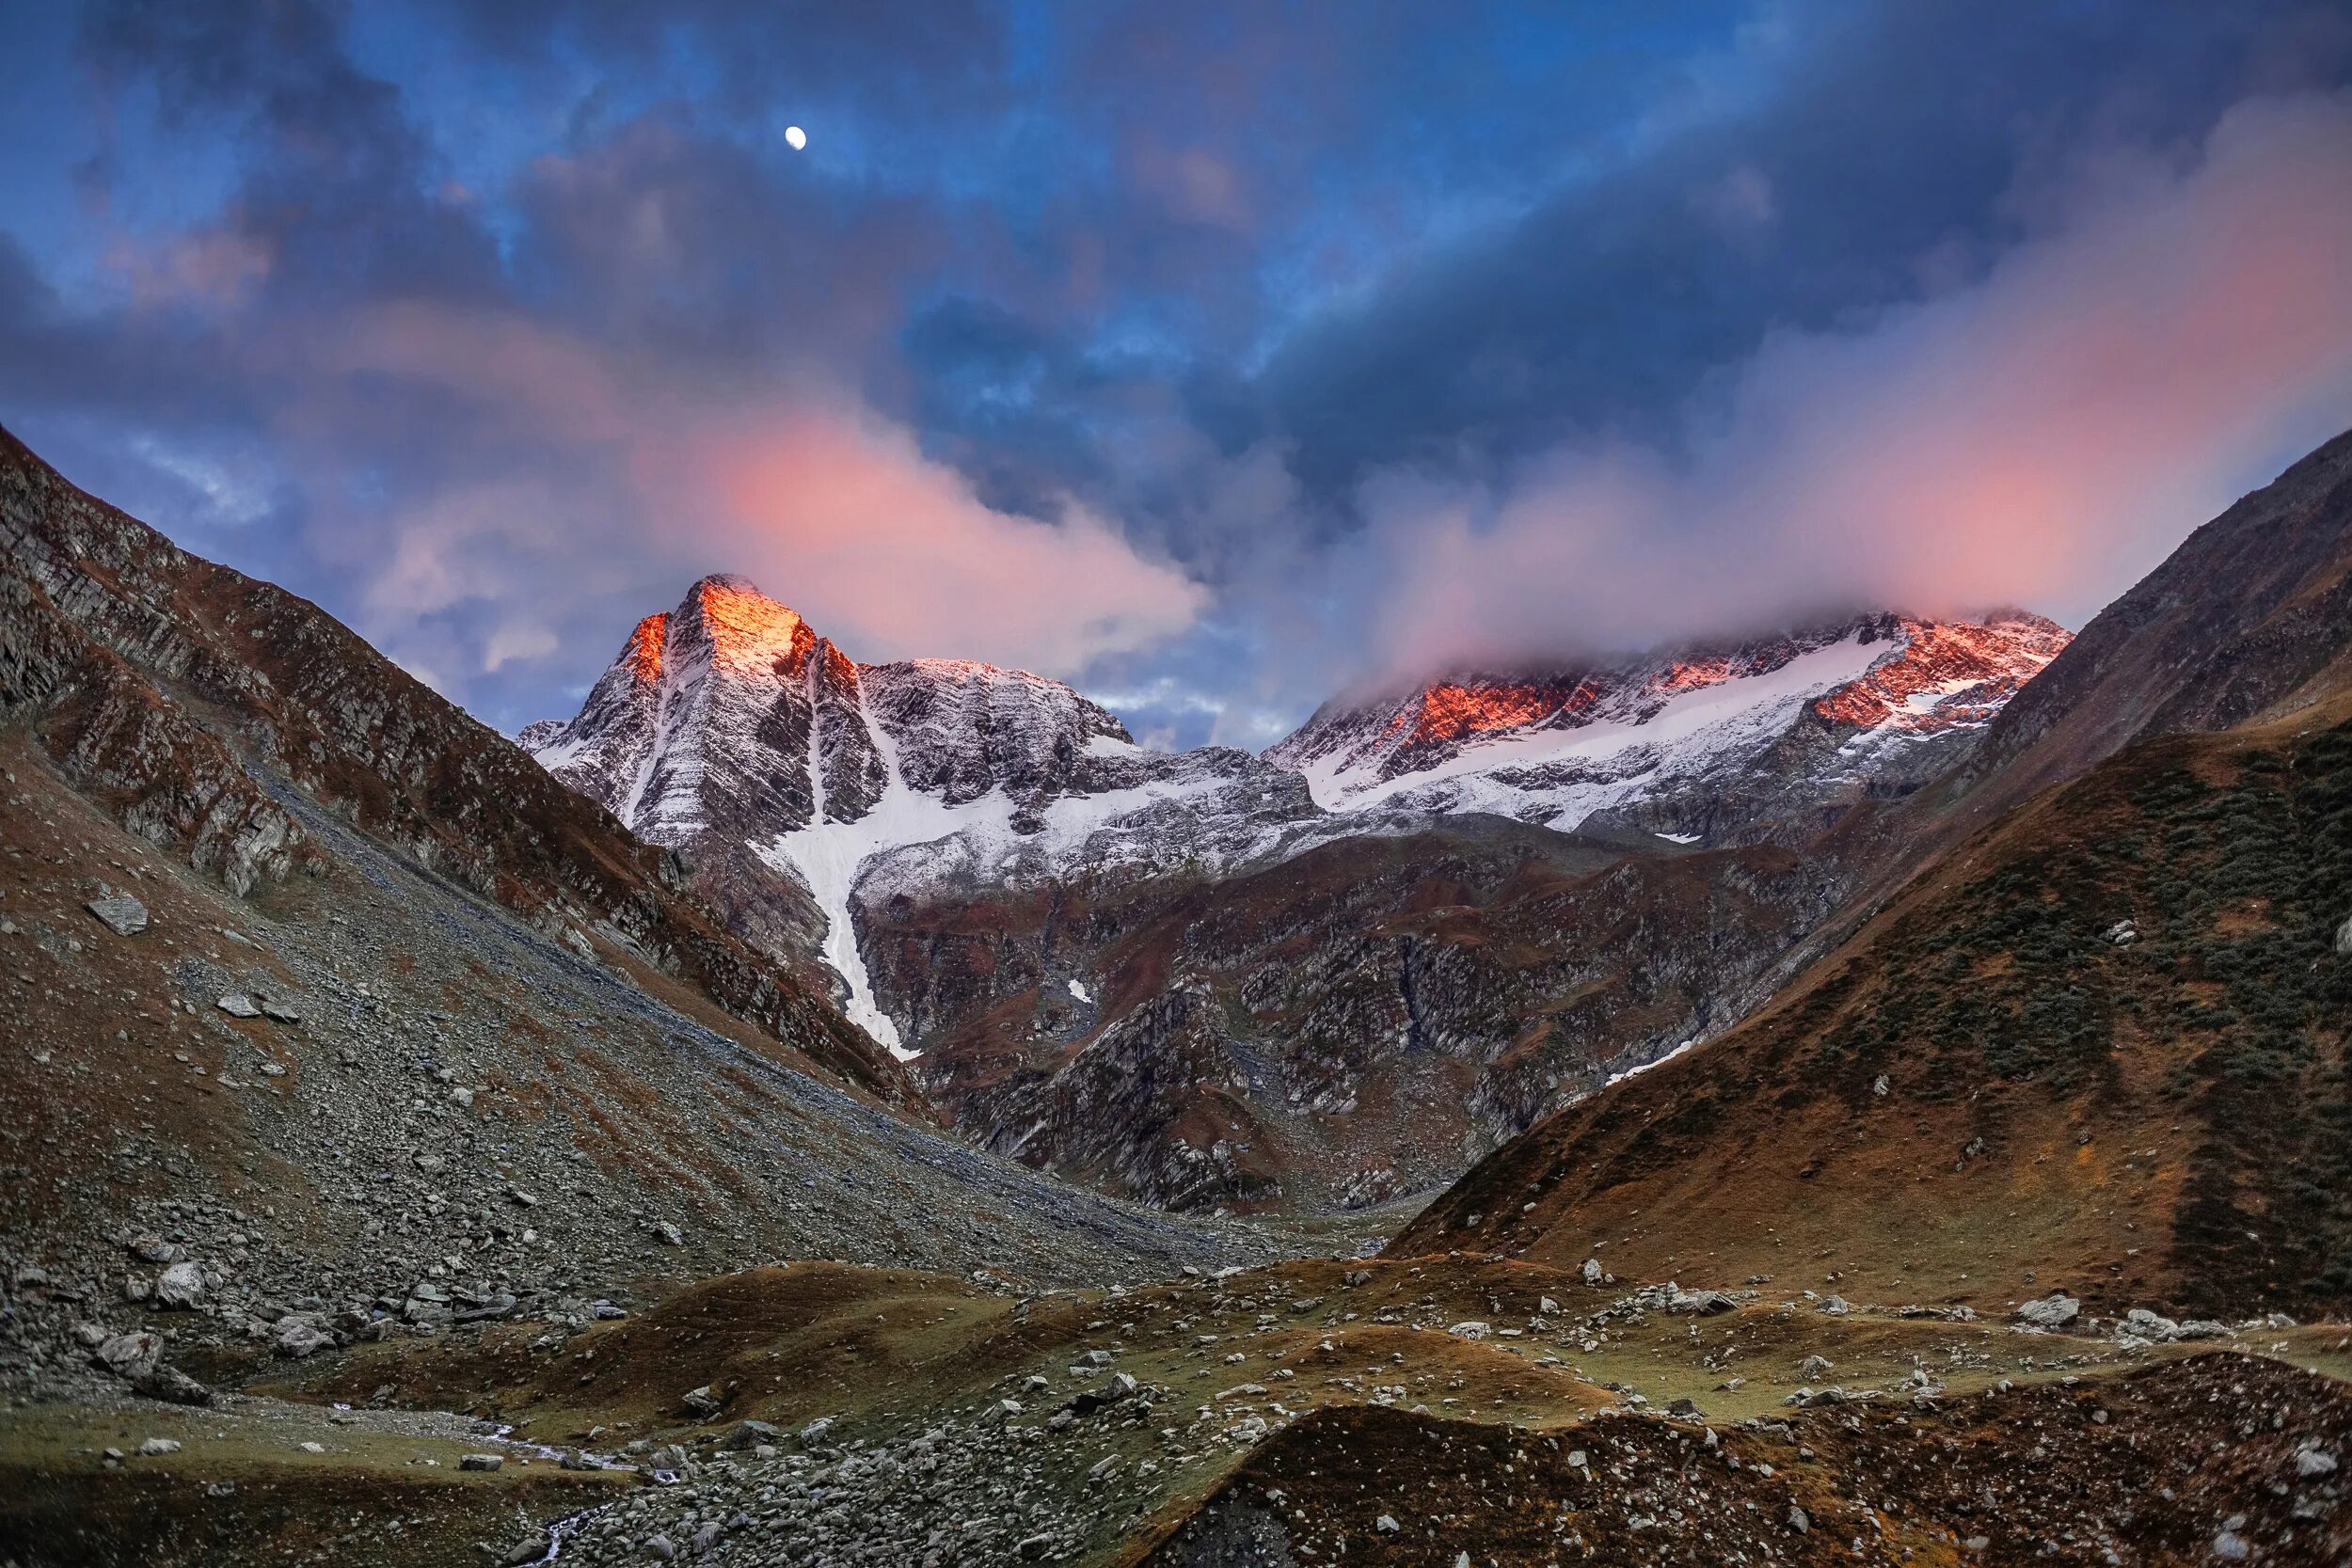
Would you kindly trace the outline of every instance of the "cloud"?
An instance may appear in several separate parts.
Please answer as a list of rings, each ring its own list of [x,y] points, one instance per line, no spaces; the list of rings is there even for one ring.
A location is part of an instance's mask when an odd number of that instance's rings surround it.
[[[718,519],[708,549],[794,606],[861,659],[953,654],[1067,676],[1103,656],[1143,648],[1184,630],[1207,605],[1207,591],[1169,564],[1146,559],[1104,519],[1072,504],[1051,524],[994,511],[980,502],[961,472],[922,457],[906,433],[858,411],[801,406],[690,437],[683,447],[691,469],[706,474]]]
[[[1007,8],[991,0],[678,0],[670,6],[436,0],[83,0],[78,26],[29,34],[25,75],[55,86],[0,128],[40,127],[0,162],[0,416],[84,483],[200,548],[314,597],[493,721],[512,725],[573,702],[631,622],[705,569],[746,569],[859,654],[976,655],[1047,666],[1130,702],[1139,733],[1261,742],[1358,671],[1412,647],[1519,650],[1566,635],[1634,638],[1818,594],[1987,591],[2087,611],[2260,466],[2289,455],[2288,395],[2310,342],[2208,309],[2203,348],[2167,301],[2210,295],[2185,269],[2225,236],[2127,240],[2132,214],[2158,214],[2230,154],[2214,127],[2230,103],[2352,78],[2352,28],[2337,0],[1692,0],[1618,9],[1365,0],[1346,16],[1232,0]],[[2168,425],[2144,388],[2102,428],[2072,404],[2202,356]],[[1937,553],[1932,539],[1988,511],[2068,521]],[[2292,238],[2343,204],[2315,183],[2303,213],[2201,207]],[[2076,328],[2082,305],[2162,345],[2137,360]],[[2086,178],[2083,148],[2142,150]]]
[[[1104,519],[1066,500],[1051,522],[988,507],[961,471],[923,456],[907,431],[821,383],[804,383],[740,403],[721,401],[676,378],[654,378],[570,334],[516,315],[409,303],[361,311],[335,337],[322,367],[332,385],[420,389],[458,406],[505,451],[576,453],[568,482],[544,456],[475,484],[436,486],[381,528],[348,531],[383,547],[367,573],[368,627],[402,652],[406,629],[469,606],[484,673],[560,651],[542,618],[551,594],[582,599],[600,587],[583,557],[647,596],[630,619],[708,569],[745,572],[861,659],[949,654],[1069,674],[1104,655],[1135,651],[1184,630],[1206,604],[1206,591],[1171,564],[1148,559]]]
[[[1406,468],[1384,473],[1365,488],[1378,586],[1370,598],[1385,661],[1494,663],[1574,646],[1629,644],[1856,602],[1940,611],[2021,601],[2079,622],[2152,566],[2190,528],[2289,458],[2352,421],[2352,94],[2247,103],[2225,116],[2185,167],[2141,153],[2091,161],[2063,203],[2064,221],[2015,246],[1977,281],[1835,331],[1781,330],[1683,410],[1681,438],[1670,446],[1604,439],[1555,448],[1502,487],[1467,486]]]

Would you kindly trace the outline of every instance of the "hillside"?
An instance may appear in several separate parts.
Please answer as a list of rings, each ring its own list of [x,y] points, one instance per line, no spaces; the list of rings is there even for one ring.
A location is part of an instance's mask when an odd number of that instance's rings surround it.
[[[1770,1275],[1859,1299],[2001,1304],[2060,1286],[2096,1303],[2164,1301],[2190,1310],[2336,1309],[2352,1298],[2352,1079],[2345,1057],[2352,992],[2352,701],[2341,695],[2291,719],[2238,732],[2142,741],[1961,847],[1758,1015],[1722,1039],[1545,1121],[1476,1169],[1399,1237],[1399,1251],[1485,1247],[1564,1264],[1597,1255],[1613,1273],[1725,1280]]]

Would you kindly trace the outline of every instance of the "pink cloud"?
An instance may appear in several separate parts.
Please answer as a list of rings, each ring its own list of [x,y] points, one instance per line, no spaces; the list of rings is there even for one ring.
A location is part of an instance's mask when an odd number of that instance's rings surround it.
[[[1098,656],[1137,649],[1184,630],[1207,605],[1208,592],[1170,563],[1143,557],[1107,522],[1073,503],[1053,523],[1009,515],[982,504],[958,470],[925,458],[905,430],[815,384],[723,404],[692,388],[628,377],[628,368],[576,337],[507,314],[407,304],[379,308],[337,329],[320,352],[336,373],[329,385],[365,388],[373,377],[432,385],[471,399],[483,419],[515,434],[619,453],[628,493],[587,496],[541,475],[453,487],[397,519],[380,557],[367,563],[370,630],[397,651],[418,620],[465,601],[488,601],[501,614],[482,658],[485,668],[555,650],[545,631],[550,583],[582,600],[635,581],[657,609],[706,570],[746,573],[860,658],[936,656],[973,657],[1070,675]],[[361,409],[313,404],[289,418],[322,422],[322,446]]]
[[[701,481],[687,483],[713,507],[706,549],[741,569],[862,659],[934,655],[976,657],[1052,673],[1073,674],[1096,656],[1143,647],[1185,629],[1207,605],[1207,591],[1170,564],[1144,558],[1106,522],[1073,504],[1053,524],[1001,514],[979,502],[960,472],[924,458],[905,432],[860,410],[803,403],[698,433],[685,450]]]
[[[2285,460],[2352,421],[2352,97],[2249,103],[2224,119],[2189,166],[2109,159],[2078,193],[2070,222],[2031,238],[1977,281],[1843,332],[1777,334],[1690,415],[1692,440],[1682,460],[1607,439],[1553,453],[1502,493],[1461,493],[1392,473],[1368,489],[1383,585],[1375,596],[1382,642],[1446,662],[1488,662],[1576,644],[1644,641],[1854,600],[1934,610],[2019,601],[2078,622],[2159,561],[2186,532]]]

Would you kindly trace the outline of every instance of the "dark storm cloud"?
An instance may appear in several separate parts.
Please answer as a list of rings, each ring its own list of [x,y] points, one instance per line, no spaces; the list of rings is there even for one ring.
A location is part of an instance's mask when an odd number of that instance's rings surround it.
[[[1417,459],[1452,463],[1526,454],[1571,434],[1612,429],[1671,440],[1682,405],[1708,374],[1748,356],[1772,327],[1820,327],[1979,275],[2019,233],[2019,184],[2090,140],[2170,144],[2199,135],[2249,89],[2335,83],[2352,61],[2342,12],[2330,7],[2186,4],[2051,6],[1931,2],[1882,8],[1797,7],[1785,13],[1791,39],[1757,48],[1785,58],[1772,91],[1755,109],[1694,128],[1589,182],[1576,182],[1515,222],[1406,272],[1358,308],[1334,312],[1295,334],[1262,379],[1270,424],[1295,443],[1297,468],[1312,486],[1343,486],[1371,467]]]

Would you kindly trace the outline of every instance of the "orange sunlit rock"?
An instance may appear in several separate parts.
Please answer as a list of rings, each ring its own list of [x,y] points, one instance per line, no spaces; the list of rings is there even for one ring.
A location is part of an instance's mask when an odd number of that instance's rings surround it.
[[[656,612],[642,619],[632,633],[624,656],[638,681],[646,684],[658,682],[662,673],[668,617],[667,612]]]
[[[1902,626],[1908,641],[1902,653],[1858,680],[1816,701],[1814,710],[1829,721],[1863,728],[1891,728],[1925,732],[1984,722],[2071,640],[2062,628],[2035,617],[2003,618],[1986,625],[1903,620]]]
[[[714,664],[728,673],[763,674],[796,670],[818,639],[798,613],[744,582],[714,578],[697,584],[700,612],[710,636]]]

